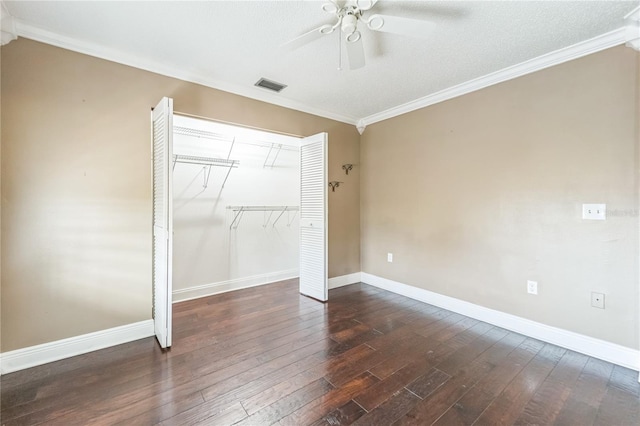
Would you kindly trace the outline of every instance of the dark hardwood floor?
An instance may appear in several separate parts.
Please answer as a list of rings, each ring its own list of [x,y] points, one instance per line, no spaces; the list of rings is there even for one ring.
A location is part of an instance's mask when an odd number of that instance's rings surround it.
[[[171,351],[160,351],[153,337],[3,376],[1,382],[1,420],[3,425],[78,425],[101,424],[146,425],[150,424],[177,425],[199,424],[212,425],[447,425],[548,424],[571,425],[640,425],[640,387],[637,372],[495,327],[491,325],[359,283],[331,291],[327,305],[298,295],[296,279],[181,303],[174,305],[174,342]]]

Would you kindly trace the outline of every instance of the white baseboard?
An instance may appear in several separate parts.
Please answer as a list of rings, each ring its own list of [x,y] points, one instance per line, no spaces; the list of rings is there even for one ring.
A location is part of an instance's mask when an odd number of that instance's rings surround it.
[[[151,319],[126,325],[42,344],[12,351],[0,353],[0,373],[5,374],[90,352],[144,338],[154,336],[154,323]]]
[[[330,278],[329,277],[328,284],[328,288],[331,289],[340,287],[352,284],[359,283],[361,280],[361,273],[359,272],[349,274]]]
[[[635,370],[640,370],[640,351],[605,341],[544,324],[415,287],[363,272],[345,275],[329,279],[329,288],[335,288],[355,283],[361,282],[470,317],[528,336]],[[154,336],[154,324],[152,319],[135,323],[3,353],[0,354],[0,374],[5,374],[144,338]],[[177,293],[181,295],[192,294],[191,298],[202,297],[209,294],[196,295],[208,290],[211,294],[259,285],[297,277],[297,271],[284,271],[279,273],[269,274],[190,288],[174,292],[174,302]]]
[[[534,338],[600,359],[635,370],[640,370],[640,351],[609,342],[534,321],[488,308],[458,299],[362,272],[361,281],[367,284],[467,316],[476,319]]]
[[[299,273],[298,269],[289,269],[291,270],[280,271],[263,274],[235,279],[174,290],[172,297],[173,303],[185,301],[217,294],[276,282],[299,277]]]

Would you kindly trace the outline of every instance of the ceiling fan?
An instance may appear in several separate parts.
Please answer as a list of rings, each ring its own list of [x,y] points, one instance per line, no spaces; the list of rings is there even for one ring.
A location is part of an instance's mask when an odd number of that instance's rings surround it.
[[[373,31],[392,33],[417,38],[425,38],[432,34],[433,23],[415,19],[379,14],[369,14],[370,10],[375,6],[378,0],[329,0],[331,1],[322,5],[322,10],[334,16],[336,20],[334,24],[326,24],[312,30],[284,44],[283,47],[294,49],[315,40],[332,33],[339,28],[344,35],[344,39],[350,70],[361,68],[365,65],[364,51],[362,41],[362,35],[359,29],[364,26]]]

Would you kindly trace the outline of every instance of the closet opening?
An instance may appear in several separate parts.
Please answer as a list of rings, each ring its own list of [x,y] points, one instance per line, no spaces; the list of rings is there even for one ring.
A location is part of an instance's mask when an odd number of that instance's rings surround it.
[[[240,127],[175,114],[173,122],[173,161],[171,165],[173,176],[173,302],[299,277],[300,147],[300,138]]]
[[[307,137],[297,137],[237,126],[173,113],[173,100],[164,97],[152,112],[153,192],[153,316],[156,336],[161,348],[172,346],[172,303],[299,277],[299,292],[323,302],[328,299],[327,188],[327,133],[322,133]]]

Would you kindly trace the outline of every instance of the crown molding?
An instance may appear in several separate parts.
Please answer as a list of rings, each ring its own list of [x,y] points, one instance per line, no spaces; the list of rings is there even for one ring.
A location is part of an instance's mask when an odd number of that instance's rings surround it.
[[[73,51],[170,77],[246,97],[256,100],[334,120],[356,126],[361,134],[368,125],[401,115],[463,95],[503,82],[622,44],[629,41],[629,25],[587,40],[546,54],[440,91],[392,108],[359,119],[317,108],[251,87],[245,87],[213,79],[199,73],[189,71],[125,53],[119,50],[107,48],[39,28],[16,19],[15,22],[17,35],[23,37]],[[627,16],[628,22],[635,17],[639,10],[634,10]]]
[[[78,40],[72,37],[66,36],[37,27],[15,19],[16,31],[18,36],[106,60],[189,82],[198,84],[256,100],[353,125],[357,124],[357,119],[306,105],[302,103],[267,92],[253,86],[245,87],[212,79],[198,72],[194,72],[160,63],[141,57],[129,54],[116,49],[106,48],[97,44]]]
[[[17,39],[17,35],[15,25],[15,18],[9,13],[4,1],[0,0],[0,45],[4,45],[16,39]]]
[[[626,27],[626,31],[625,36],[626,46],[633,48],[635,50],[640,51],[640,6],[639,6],[625,16]]]
[[[639,21],[640,19],[640,6],[637,7],[624,16],[624,20],[626,21],[628,20]]]
[[[486,75],[440,91],[412,101],[363,118],[356,124],[362,127],[404,114],[469,93],[503,82],[575,59],[622,44],[626,43],[626,27],[618,29],[579,43],[560,49]]]

